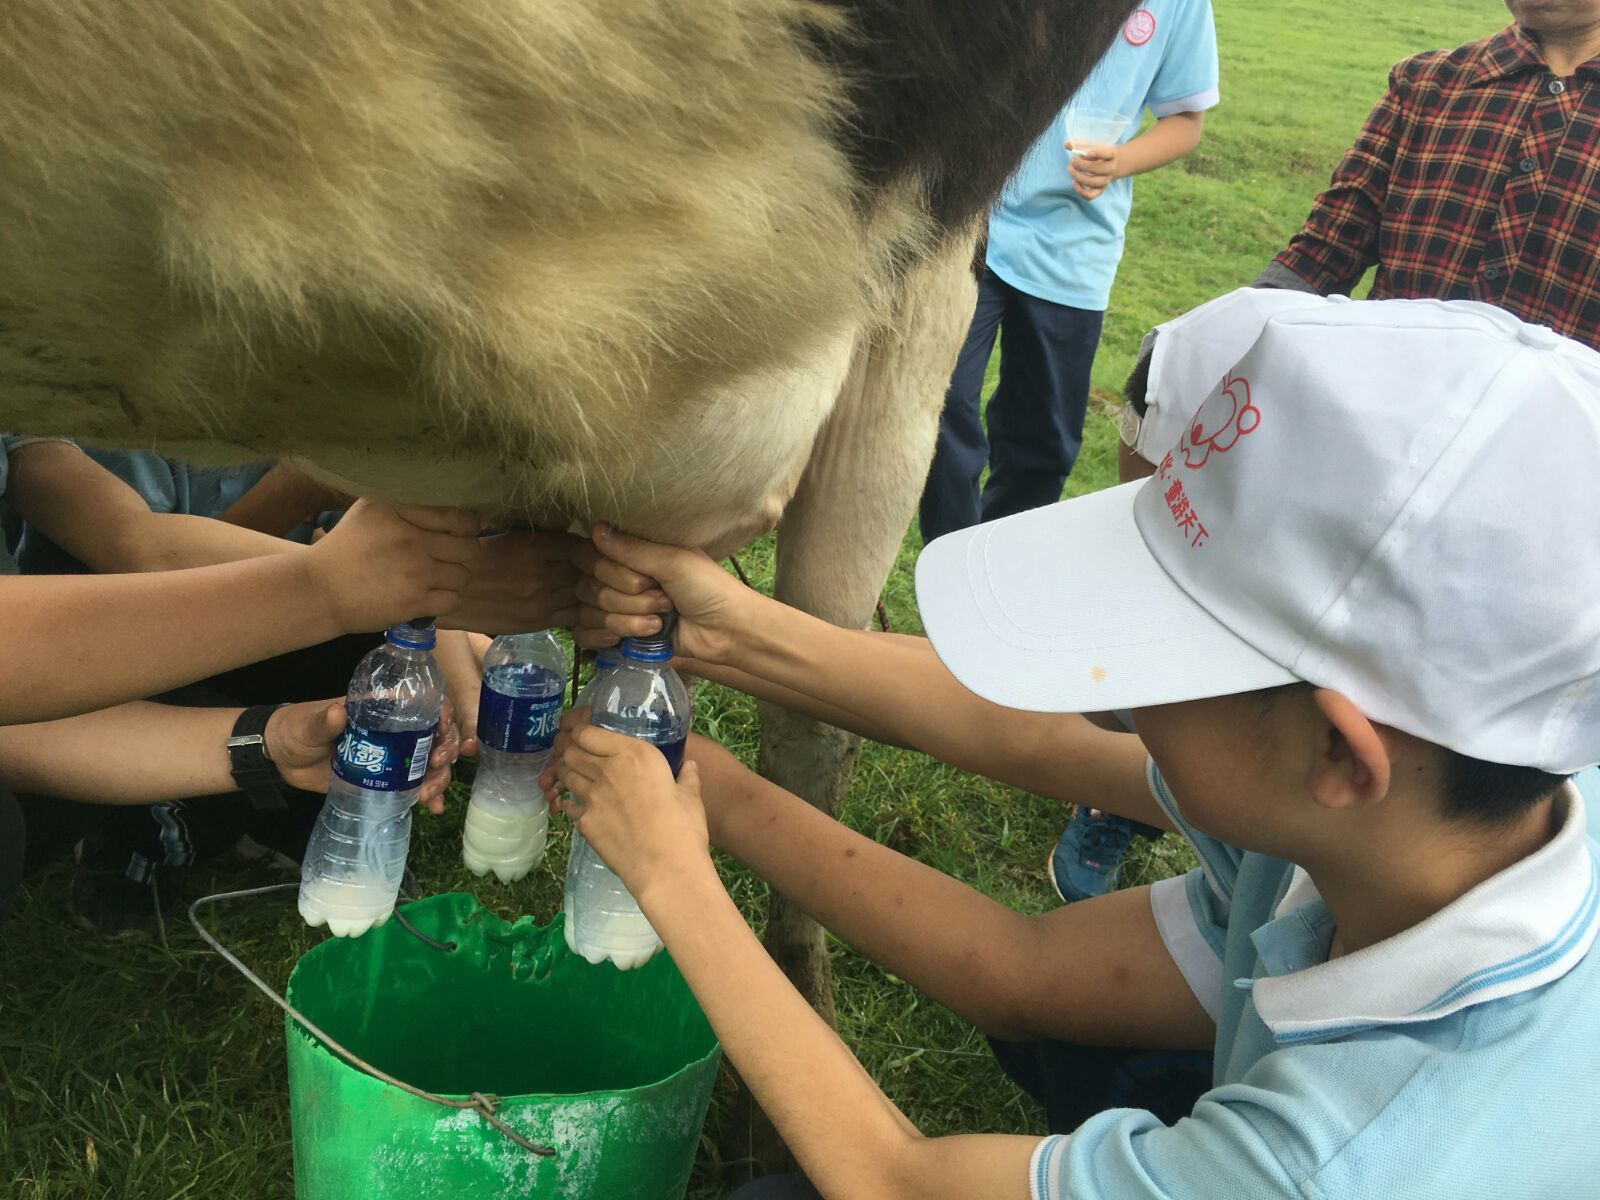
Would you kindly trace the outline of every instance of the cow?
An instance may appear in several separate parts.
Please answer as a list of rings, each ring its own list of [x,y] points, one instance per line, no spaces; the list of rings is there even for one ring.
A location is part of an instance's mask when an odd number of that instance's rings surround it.
[[[888,571],[925,477],[942,394],[973,305],[972,253],[986,205],[1128,18],[1132,0],[108,0],[9,0],[0,30],[0,429],[161,451],[206,463],[278,457],[353,495],[474,507],[492,521],[558,529],[602,519],[643,536],[725,552],[777,525],[779,596],[833,622],[862,625]],[[847,775],[853,743],[790,714],[764,710],[763,769],[830,812]],[[775,955],[820,1009],[831,1014],[826,958],[814,926],[778,902],[766,936]]]

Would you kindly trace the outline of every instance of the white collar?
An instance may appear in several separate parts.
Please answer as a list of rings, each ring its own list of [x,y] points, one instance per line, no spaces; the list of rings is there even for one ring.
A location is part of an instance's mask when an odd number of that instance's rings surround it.
[[[1540,850],[1487,880],[1423,922],[1377,944],[1345,956],[1297,969],[1292,960],[1250,984],[1255,1010],[1280,1044],[1293,1044],[1376,1026],[1434,1020],[1477,1004],[1530,990],[1561,977],[1584,957],[1600,930],[1600,875],[1588,841],[1584,801],[1570,782],[1561,794],[1567,811],[1559,832]],[[1297,940],[1302,954],[1310,941],[1331,931],[1331,918],[1309,875],[1297,867],[1270,923],[1254,934],[1258,950],[1290,951]]]

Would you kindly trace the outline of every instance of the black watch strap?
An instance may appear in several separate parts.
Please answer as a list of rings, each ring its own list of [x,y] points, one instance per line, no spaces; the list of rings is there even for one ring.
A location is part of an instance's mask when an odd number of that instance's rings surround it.
[[[280,705],[249,707],[239,716],[227,741],[232,776],[239,788],[250,798],[253,808],[264,811],[280,811],[287,808],[280,786],[281,777],[266,752],[264,734],[268,721]]]

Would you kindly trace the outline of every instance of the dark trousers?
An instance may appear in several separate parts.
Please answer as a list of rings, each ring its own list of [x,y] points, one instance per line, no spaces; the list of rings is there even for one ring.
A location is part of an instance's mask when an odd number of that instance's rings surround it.
[[[323,802],[322,795],[284,788],[285,811],[258,812],[243,793],[233,792],[158,805],[91,805],[45,796],[16,796],[19,845],[27,846],[19,871],[30,871],[51,861],[82,839],[86,866],[121,873],[141,883],[157,868],[179,868],[212,860],[232,847],[245,834],[292,858],[300,858]],[[156,698],[159,702],[200,707],[229,707],[342,697],[357,661],[379,641],[379,635],[360,635],[338,639],[231,671]],[[5,818],[0,813],[0,837]]]
[[[821,1196],[803,1175],[769,1176],[755,1180],[733,1193],[729,1200],[822,1200]]]
[[[925,542],[953,531],[1057,502],[1081,447],[1092,367],[1101,332],[1104,313],[1072,308],[1028,295],[985,269],[973,318],[946,395],[935,454],[920,505],[919,522]],[[998,331],[1000,338],[999,382],[987,408],[987,437],[979,410],[985,372]],[[991,473],[980,494],[980,478],[986,464]]]
[[[1198,1098],[1212,1087],[1213,1058],[1208,1054],[1191,1051],[1142,1050],[1088,1046],[1056,1041],[1002,1042],[990,1038],[990,1046],[1004,1072],[1043,1108],[1050,1133],[1071,1133],[1095,1114],[1113,1108],[1146,1109],[1167,1125],[1191,1114]]]

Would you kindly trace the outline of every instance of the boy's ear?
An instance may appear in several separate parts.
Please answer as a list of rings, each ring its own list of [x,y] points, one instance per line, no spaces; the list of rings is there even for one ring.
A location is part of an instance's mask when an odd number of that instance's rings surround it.
[[[1377,802],[1387,795],[1390,786],[1391,766],[1388,750],[1376,727],[1348,698],[1335,691],[1318,688],[1313,690],[1313,700],[1326,723],[1325,741],[1313,771],[1312,794],[1316,802],[1328,808],[1347,808]]]

